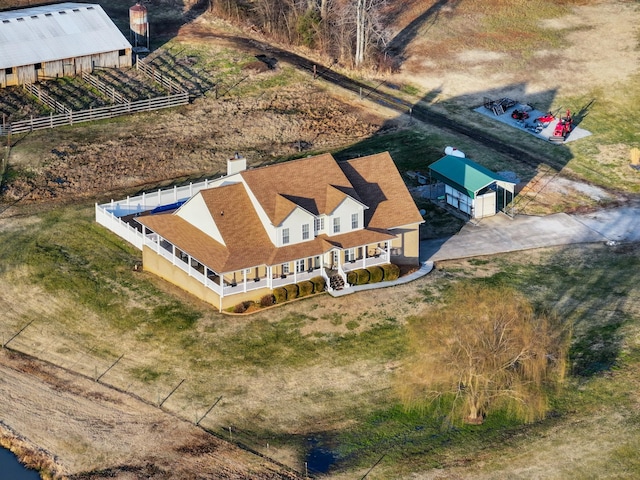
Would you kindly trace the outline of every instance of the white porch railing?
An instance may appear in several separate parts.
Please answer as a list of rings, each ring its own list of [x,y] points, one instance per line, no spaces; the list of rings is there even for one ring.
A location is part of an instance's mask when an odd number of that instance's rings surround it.
[[[144,192],[140,195],[120,200],[102,204],[99,207],[119,217],[151,210],[157,207],[169,205],[191,198],[195,194],[204,189],[210,188],[213,184],[214,179],[205,179],[204,181],[179,187],[177,186],[167,189],[159,189],[153,192]]]
[[[144,240],[142,232],[133,227],[128,223],[123,221],[117,216],[96,203],[95,210],[96,222],[110,230],[142,251]]]
[[[144,240],[145,245],[154,250],[159,255],[167,260],[190,276],[194,278],[208,288],[221,295],[223,290],[220,286],[191,265],[190,264],[190,257],[188,257],[186,261],[176,255],[161,245],[158,241],[160,237],[155,234],[149,234]]]
[[[384,252],[377,256],[368,257],[346,262],[342,266],[343,270],[347,272],[358,269],[365,268],[372,266],[380,265],[390,263],[389,258],[388,252]]]
[[[251,277],[237,281],[235,285],[230,284],[224,286],[225,296],[265,288],[273,289],[278,287],[303,281],[322,275],[322,269],[318,268],[311,271],[299,272],[286,274],[285,278],[279,277],[281,276],[272,277],[270,282],[268,278],[262,277],[257,281]]]

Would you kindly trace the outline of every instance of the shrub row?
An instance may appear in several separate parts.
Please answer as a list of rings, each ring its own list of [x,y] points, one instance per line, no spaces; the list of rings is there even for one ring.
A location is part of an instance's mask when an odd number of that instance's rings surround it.
[[[318,276],[306,281],[275,288],[272,293],[262,297],[259,302],[260,306],[265,307],[324,291],[326,283],[323,277]],[[348,272],[347,277],[347,282],[352,285],[361,285],[371,283],[377,283],[383,281],[390,281],[399,278],[400,272],[400,268],[394,264],[385,264],[380,266],[373,266]],[[233,309],[233,313],[244,313],[254,302],[245,301],[237,305]]]
[[[400,268],[394,264],[385,264],[380,266],[372,266],[365,269],[358,269],[348,272],[347,277],[347,282],[352,285],[361,285],[371,283],[377,283],[383,281],[390,281],[399,278],[400,272]]]
[[[275,288],[272,293],[262,297],[259,302],[254,302],[246,301],[238,304],[231,310],[235,313],[244,313],[249,307],[255,303],[259,303],[260,307],[267,307],[275,304],[321,292],[325,290],[325,281],[323,277],[319,276],[306,281]]]
[[[306,296],[324,291],[326,283],[323,277],[318,276],[310,279],[311,280],[304,281],[294,284],[286,285],[282,287],[278,287],[273,290],[274,303],[280,303],[297,298]]]

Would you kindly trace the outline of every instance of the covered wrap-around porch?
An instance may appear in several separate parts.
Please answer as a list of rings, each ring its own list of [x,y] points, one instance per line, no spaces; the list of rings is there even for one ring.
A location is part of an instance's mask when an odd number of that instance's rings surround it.
[[[262,265],[230,272],[217,272],[206,266],[196,258],[183,251],[159,235],[145,230],[144,245],[155,253],[222,298],[233,295],[259,290],[271,290],[278,287],[307,280],[321,275],[329,286],[329,275],[333,273],[341,276],[346,284],[346,273],[352,270],[390,263],[390,241],[386,241],[347,249],[333,248],[325,253],[275,265]]]

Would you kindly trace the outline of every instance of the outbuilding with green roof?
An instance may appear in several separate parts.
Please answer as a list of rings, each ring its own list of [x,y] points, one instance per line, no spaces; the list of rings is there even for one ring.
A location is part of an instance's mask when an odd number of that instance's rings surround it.
[[[515,183],[508,181],[498,174],[467,158],[451,155],[447,155],[429,166],[431,178],[445,184],[445,193],[444,200],[450,205],[466,214],[471,218],[481,218],[494,215],[499,211],[504,209],[514,198]]]

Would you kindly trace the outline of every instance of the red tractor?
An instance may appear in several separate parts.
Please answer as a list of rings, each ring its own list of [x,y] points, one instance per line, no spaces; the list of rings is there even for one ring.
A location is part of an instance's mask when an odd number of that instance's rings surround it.
[[[571,115],[570,110],[567,109],[566,116],[561,118],[556,125],[554,131],[553,135],[549,139],[550,141],[556,143],[560,143],[564,142],[569,134],[572,130],[573,126],[573,121]]]

